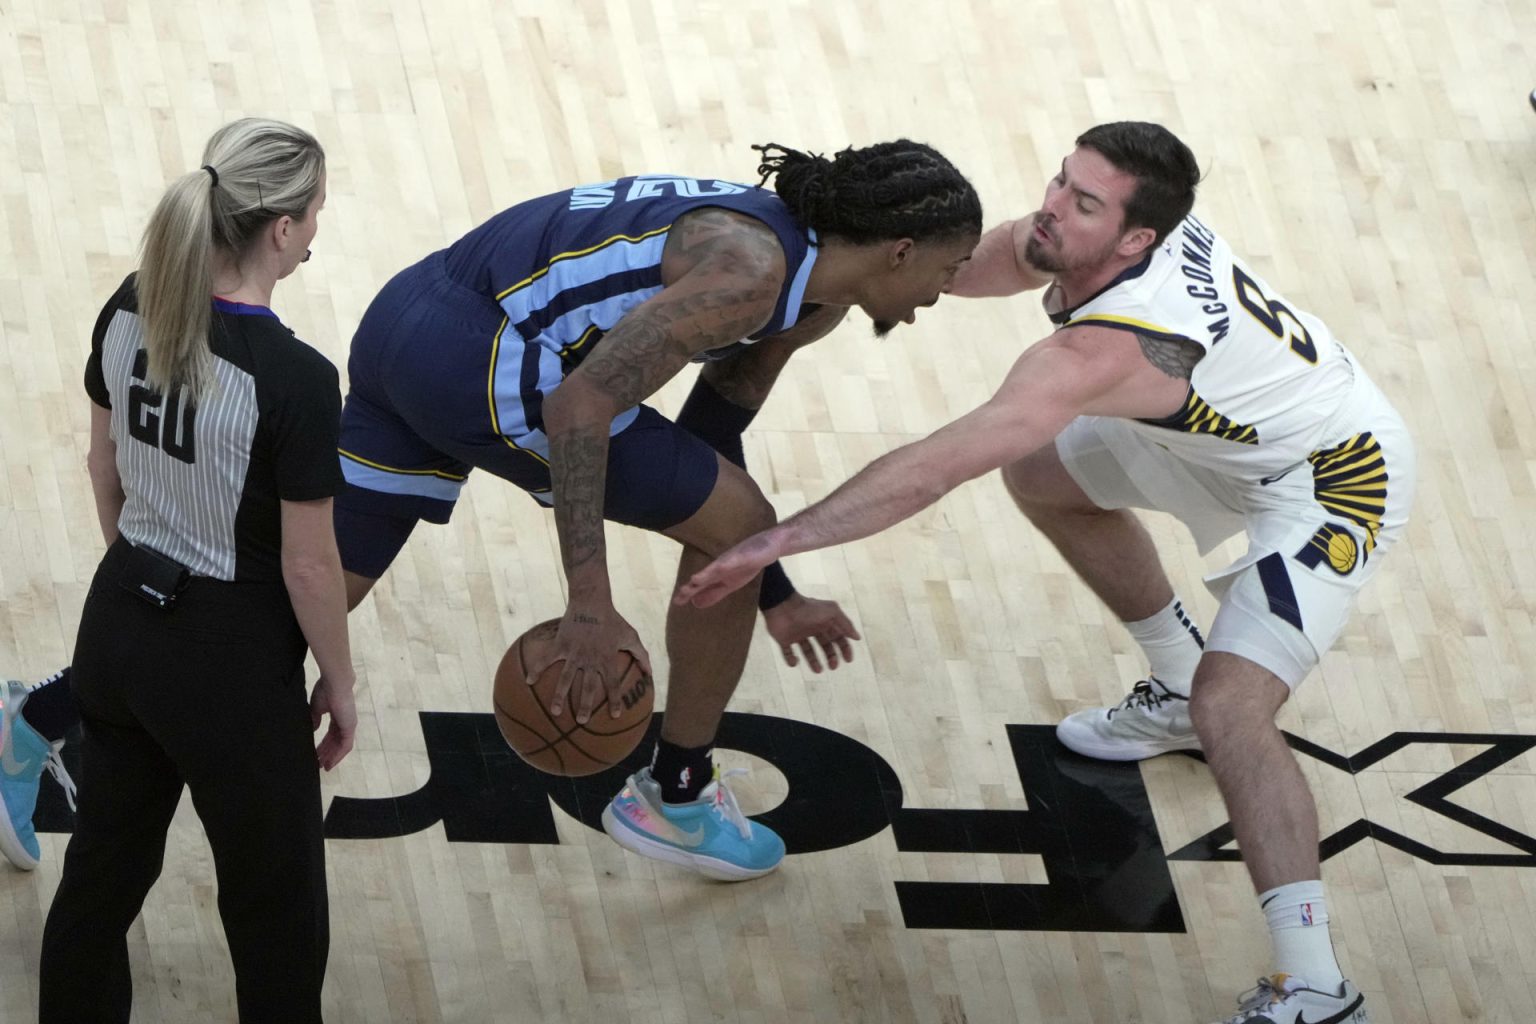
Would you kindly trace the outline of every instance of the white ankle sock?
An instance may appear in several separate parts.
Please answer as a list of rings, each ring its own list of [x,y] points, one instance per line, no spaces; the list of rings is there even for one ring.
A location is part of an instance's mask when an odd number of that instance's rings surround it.
[[[1170,690],[1183,696],[1189,695],[1195,670],[1203,650],[1203,636],[1176,596],[1170,604],[1154,615],[1145,619],[1123,624],[1149,660],[1151,673]]]
[[[1321,880],[1310,880],[1287,884],[1260,894],[1259,900],[1268,922],[1275,948],[1275,970],[1302,979],[1308,987],[1325,992],[1337,992],[1344,979],[1334,951],[1328,926],[1329,919]]]

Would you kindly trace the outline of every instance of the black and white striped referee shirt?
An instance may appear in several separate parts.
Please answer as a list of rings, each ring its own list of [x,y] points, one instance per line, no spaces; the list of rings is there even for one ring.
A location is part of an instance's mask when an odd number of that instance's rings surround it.
[[[95,327],[84,387],[97,405],[110,409],[117,466],[126,499],[117,527],[125,539],[152,548],[188,567],[194,574],[228,581],[264,582],[281,581],[280,500],[303,501],[335,496],[343,486],[337,453],[340,407],[337,370],[324,356],[295,337],[269,308],[216,299],[209,333],[217,387],[195,407],[179,388],[164,397],[146,385],[147,356],[132,274],[105,305]]]

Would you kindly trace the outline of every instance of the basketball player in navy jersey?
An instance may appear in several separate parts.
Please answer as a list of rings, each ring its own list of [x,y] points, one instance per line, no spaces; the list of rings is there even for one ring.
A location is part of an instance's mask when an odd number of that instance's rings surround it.
[[[1415,482],[1415,448],[1403,421],[1356,359],[1322,322],[1282,297],[1191,212],[1200,170],[1190,149],[1161,125],[1122,121],[1085,131],[1049,185],[1040,211],[990,230],[953,286],[961,296],[1009,295],[1039,287],[1056,331],[1023,353],[991,401],[930,436],[877,460],[823,501],[735,548],[679,590],[679,599],[711,602],[776,558],[866,536],[906,518],[968,479],[998,467],[1017,505],[1120,619],[1148,656],[1150,671],[1120,704],[1078,711],[1057,725],[1059,740],[1082,755],[1131,761],[1175,750],[1202,749],[1222,794],[1273,939],[1276,971],[1245,996],[1228,1024],[1366,1024],[1364,996],[1344,978],[1332,946],[1320,870],[1317,807],[1273,716],[1343,629],[1357,594],[1404,531]],[[1206,581],[1222,605],[1204,641],[1175,595],[1134,508],[1157,509],[1182,519],[1204,552],[1235,533],[1247,534],[1248,552]]]
[[[775,191],[722,180],[646,175],[570,189],[517,205],[393,278],[369,307],[353,340],[340,446],[348,487],[337,503],[336,528],[354,606],[397,556],[417,521],[446,522],[470,469],[482,468],[512,483],[553,509],[570,596],[552,658],[565,661],[550,711],[585,722],[606,692],[617,709],[619,679],[603,676],[613,652],[626,649],[649,669],[646,647],[618,610],[609,584],[604,519],[656,531],[681,543],[680,580],[746,536],[773,524],[773,508],[744,470],[740,437],[792,352],[826,335],[857,305],[883,334],[937,301],[980,238],[981,208],[974,188],[932,148],[901,139],[825,158],[771,145],[763,148],[762,181],[776,176]],[[652,765],[629,779],[602,817],[608,833],[630,850],[732,880],[760,876],[779,865],[785,846],[774,832],[744,817],[714,768],[709,749],[744,666],[759,598],[757,574],[741,593],[709,609],[671,608],[666,633],[671,672],[666,713]],[[783,648],[815,636],[831,664],[857,633],[829,601],[777,635]],[[699,383],[676,423],[641,403],[691,362],[704,362]],[[771,602],[784,602],[789,583],[773,573]]]

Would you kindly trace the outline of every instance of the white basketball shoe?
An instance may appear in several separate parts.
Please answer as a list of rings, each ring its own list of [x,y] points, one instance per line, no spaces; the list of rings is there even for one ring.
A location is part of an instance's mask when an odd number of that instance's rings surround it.
[[[1259,979],[1257,987],[1239,998],[1239,1013],[1218,1024],[1370,1024],[1363,995],[1346,979],[1336,994],[1312,989],[1301,979],[1283,974],[1278,974],[1270,978]]]
[[[1097,759],[1121,761],[1140,760],[1175,751],[1201,749],[1191,720],[1188,698],[1171,690],[1154,676],[1136,683],[1131,692],[1121,703],[1113,707],[1085,709],[1068,716],[1056,728],[1057,739],[1074,752]]]

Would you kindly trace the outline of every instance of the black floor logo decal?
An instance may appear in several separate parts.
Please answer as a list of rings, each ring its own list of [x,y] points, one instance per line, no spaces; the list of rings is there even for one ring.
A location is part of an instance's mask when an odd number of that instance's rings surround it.
[[[1363,817],[1321,838],[1320,855],[1325,861],[1368,837],[1437,866],[1481,866],[1536,867],[1536,838],[1450,802],[1448,797],[1536,747],[1536,737],[1517,735],[1402,732],[1393,734],[1349,758],[1287,733],[1288,744],[1298,753],[1354,775],[1413,745],[1437,745],[1488,746],[1487,750],[1402,797],[1406,800],[1458,823],[1482,835],[1524,852],[1503,854],[1441,851]],[[1170,854],[1170,859],[1200,861],[1240,861],[1240,852],[1225,848],[1234,840],[1231,825],[1227,823]]]
[[[1045,884],[897,880],[894,884],[906,926],[917,928],[1139,932],[1184,932],[1184,924],[1167,861],[1238,860],[1229,823],[1171,853],[1164,850],[1138,764],[1095,761],[1073,754],[1057,743],[1051,725],[1008,725],[1007,735],[1029,811],[908,808],[898,776],[883,757],[855,739],[814,724],[763,715],[727,712],[717,741],[720,747],[760,756],[785,774],[789,791],[782,804],[756,818],[782,835],[791,855],[855,845],[889,828],[902,852],[1039,855],[1048,880]],[[553,807],[597,831],[604,806],[649,754],[661,716],[626,764],[580,780],[546,775],[526,765],[505,745],[490,714],[420,712],[430,769],[430,779],[415,793],[375,799],[336,796],[325,819],[328,839],[383,839],[418,832],[441,822],[451,843],[558,844]],[[1369,837],[1437,865],[1536,867],[1536,839],[1450,802],[1448,796],[1536,747],[1536,737],[1486,734],[1396,733],[1349,758],[1289,735],[1296,751],[1353,775],[1414,744],[1486,745],[1489,749],[1406,796],[1411,801],[1514,848],[1519,854],[1472,854],[1436,850],[1364,818],[1325,837],[1320,848],[1325,859]],[[44,785],[35,820],[40,831],[69,831],[72,818],[56,785]],[[71,744],[64,749],[71,771],[79,772]]]

